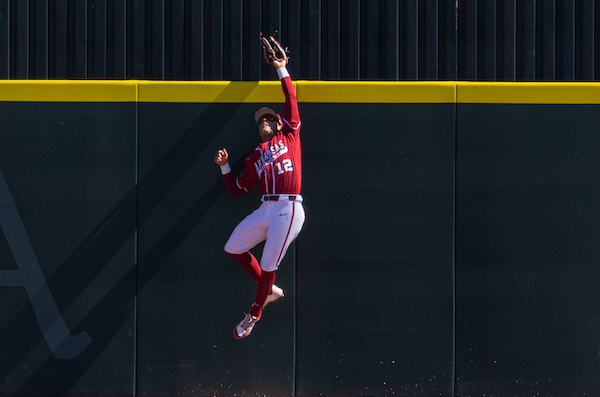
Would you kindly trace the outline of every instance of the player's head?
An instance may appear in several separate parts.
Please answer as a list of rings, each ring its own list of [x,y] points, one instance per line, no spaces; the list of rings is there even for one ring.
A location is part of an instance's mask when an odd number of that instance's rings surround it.
[[[256,111],[254,118],[256,123],[258,127],[259,134],[263,142],[270,140],[274,135],[282,129],[282,124],[281,117],[273,109],[266,107],[262,107]]]

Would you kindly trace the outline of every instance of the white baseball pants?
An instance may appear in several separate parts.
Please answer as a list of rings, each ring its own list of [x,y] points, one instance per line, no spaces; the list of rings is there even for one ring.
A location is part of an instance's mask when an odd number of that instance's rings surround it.
[[[269,272],[277,270],[290,244],[299,235],[305,220],[305,212],[301,201],[266,201],[258,208],[239,223],[232,233],[225,246],[225,252],[233,254],[241,254],[247,252],[261,242],[265,241],[262,257],[260,263],[261,269]]]

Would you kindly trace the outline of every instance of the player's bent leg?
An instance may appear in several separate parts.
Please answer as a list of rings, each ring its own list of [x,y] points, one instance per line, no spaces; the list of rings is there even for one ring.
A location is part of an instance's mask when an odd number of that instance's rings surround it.
[[[305,217],[304,209],[301,203],[293,202],[282,206],[279,216],[270,224],[260,264],[263,271],[273,271],[277,270],[291,243],[293,242],[300,232],[304,223]]]
[[[268,229],[264,222],[264,210],[262,206],[256,210],[241,221],[233,231],[225,245],[224,249],[227,253],[232,254],[240,255],[249,251],[259,243],[266,239]]]
[[[239,339],[247,337],[253,329],[256,323],[262,317],[262,309],[267,297],[271,291],[275,278],[275,272],[267,272],[263,271],[257,285],[257,290],[255,300],[250,309],[249,313],[245,315],[244,319],[235,327],[233,332],[234,338]]]
[[[257,283],[262,273],[262,270],[257,259],[250,252],[246,252],[242,254],[235,254],[229,253],[229,256],[238,262],[238,263]]]
[[[243,231],[237,228],[236,228],[225,245],[223,250],[229,254],[240,255],[250,251],[254,247],[261,242],[265,240],[266,236],[266,230],[259,230]]]
[[[262,309],[268,296],[272,292],[272,287],[274,283],[276,275],[275,271],[269,272],[263,270],[262,274],[257,284],[257,289],[255,297],[255,301],[250,309],[250,314],[259,318],[262,314]]]

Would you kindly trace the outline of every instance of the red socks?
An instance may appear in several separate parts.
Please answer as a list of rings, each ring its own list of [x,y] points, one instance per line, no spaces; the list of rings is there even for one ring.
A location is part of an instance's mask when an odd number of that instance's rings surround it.
[[[273,284],[274,284],[276,273],[275,271],[270,272],[262,271],[262,274],[259,279],[254,303],[250,309],[250,314],[260,318],[262,312],[262,308],[266,300],[267,296],[271,293]]]
[[[252,277],[256,282],[259,282],[260,277],[262,273],[262,270],[256,258],[251,254],[251,253],[247,252],[242,254],[233,254],[229,253],[229,255],[241,265]]]
[[[275,271],[271,272],[263,271],[260,266],[256,258],[251,253],[247,252],[242,254],[234,254],[228,253],[231,257],[239,263],[246,272],[248,272],[257,283],[257,290],[254,303],[250,309],[250,312],[253,316],[260,317],[262,313],[262,308],[267,297],[272,291],[272,286],[275,280]]]

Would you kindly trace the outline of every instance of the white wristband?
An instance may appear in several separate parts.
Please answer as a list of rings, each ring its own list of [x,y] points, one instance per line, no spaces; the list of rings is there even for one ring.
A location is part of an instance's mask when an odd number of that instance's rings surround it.
[[[277,72],[280,80],[286,77],[289,77],[290,75],[286,67],[282,67],[282,68],[277,69]]]
[[[230,173],[232,170],[229,164],[229,163],[224,164],[226,165],[220,166],[222,174],[224,175]]]

